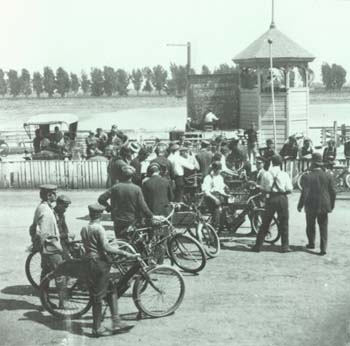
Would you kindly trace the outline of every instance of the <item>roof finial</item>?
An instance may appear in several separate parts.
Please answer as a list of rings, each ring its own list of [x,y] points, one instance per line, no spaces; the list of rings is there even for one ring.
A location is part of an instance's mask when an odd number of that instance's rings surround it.
[[[274,0],[272,0],[272,17],[270,27],[270,29],[272,29],[276,27],[275,25],[274,18]]]

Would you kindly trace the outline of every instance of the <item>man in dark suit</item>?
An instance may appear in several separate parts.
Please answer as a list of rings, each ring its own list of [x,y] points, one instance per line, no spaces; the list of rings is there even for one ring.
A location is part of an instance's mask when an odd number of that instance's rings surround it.
[[[152,163],[149,167],[150,178],[145,181],[142,188],[145,200],[149,208],[154,215],[161,215],[166,216],[168,215],[167,208],[169,202],[173,200],[173,194],[169,180],[160,175],[161,166],[157,163]]]
[[[304,206],[306,214],[306,220],[307,224],[306,229],[308,240],[307,248],[311,249],[315,249],[315,224],[316,218],[318,223],[320,232],[320,255],[325,255],[327,250],[328,226],[328,215],[334,208],[336,194],[332,177],[322,169],[323,167],[322,156],[315,152],[312,156],[311,172],[306,176],[302,183],[303,188],[297,208],[299,212],[300,212]]]
[[[200,167],[200,174],[201,172],[203,178],[209,174],[210,166],[212,162],[213,154],[213,153],[208,150],[209,144],[210,144],[208,141],[204,140],[202,141],[201,142],[201,148],[196,157]]]

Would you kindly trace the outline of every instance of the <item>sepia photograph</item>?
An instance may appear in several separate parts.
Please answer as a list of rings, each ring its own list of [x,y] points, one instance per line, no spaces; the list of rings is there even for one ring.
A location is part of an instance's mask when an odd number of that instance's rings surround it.
[[[350,49],[347,45],[346,27],[350,17],[350,0],[176,0],[123,1],[115,0],[14,0],[1,3],[0,22],[0,271],[0,346],[95,346],[99,345],[188,346],[350,346],[350,212],[350,120]]]

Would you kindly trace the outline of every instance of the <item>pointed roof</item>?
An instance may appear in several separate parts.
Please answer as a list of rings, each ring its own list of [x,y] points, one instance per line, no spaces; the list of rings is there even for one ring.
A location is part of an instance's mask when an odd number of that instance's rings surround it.
[[[269,45],[268,40],[272,40],[272,54],[274,62],[274,65],[280,65],[298,63],[305,63],[313,61],[315,57],[280,31],[275,27],[274,23],[271,23],[270,29],[252,43],[244,50],[233,58],[233,61],[243,66],[265,65],[269,63]]]

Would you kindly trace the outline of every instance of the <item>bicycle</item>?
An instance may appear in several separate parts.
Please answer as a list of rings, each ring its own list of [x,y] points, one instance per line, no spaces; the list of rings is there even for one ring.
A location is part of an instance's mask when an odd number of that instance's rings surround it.
[[[28,250],[30,252],[26,259],[25,264],[25,271],[27,279],[35,290],[38,290],[40,285],[42,268],[41,267],[41,259],[40,250],[36,249],[31,245]],[[84,255],[84,250],[81,239],[76,241],[72,241],[68,243],[68,250],[70,258],[79,259]],[[117,244],[122,250],[128,251],[131,253],[135,253],[135,250],[126,242],[118,239]]]
[[[8,156],[9,152],[9,147],[5,140],[1,140],[0,138],[0,155],[1,157],[5,157]]]
[[[193,200],[191,204],[181,203],[181,204],[187,211],[176,213],[180,216],[178,216],[179,219],[182,213],[183,216],[183,220],[182,224],[185,228],[185,232],[187,232],[194,238],[199,241],[203,248],[206,254],[210,258],[214,258],[218,256],[220,252],[220,240],[218,235],[215,229],[208,221],[210,220],[210,216],[201,213],[201,207],[202,201],[204,197],[204,193],[197,193],[195,196],[197,200]],[[189,221],[185,222],[187,218]]]
[[[170,220],[173,218],[176,204],[171,203],[172,210],[168,216],[162,219],[156,224],[152,226],[140,227],[136,227],[136,225],[131,225],[126,231],[126,240],[134,247],[136,251],[140,253],[146,261],[150,260],[156,263],[161,263],[164,259],[165,255],[167,255],[172,264],[176,264],[180,269],[190,273],[197,273],[205,267],[206,263],[206,258],[204,249],[197,240],[183,232],[178,232]]]
[[[114,257],[112,267],[118,270],[117,275],[111,271],[108,291],[117,292],[119,298],[127,291],[134,281],[132,292],[133,301],[139,312],[138,316],[142,318],[142,313],[151,317],[165,317],[175,312],[181,304],[185,293],[185,286],[183,277],[175,268],[167,266],[149,266],[139,257],[128,266],[128,271],[124,271],[124,264],[129,260],[121,260],[117,257]],[[84,272],[84,260],[73,260],[75,259],[63,263],[53,271],[45,276],[40,285],[40,299],[43,306],[50,314],[59,319],[77,319],[87,313],[92,305],[93,296],[88,277],[88,273]],[[57,287],[56,283],[59,280],[64,283],[63,287]],[[59,308],[60,304],[63,296],[64,305]],[[105,315],[107,308],[106,308],[103,315]]]

